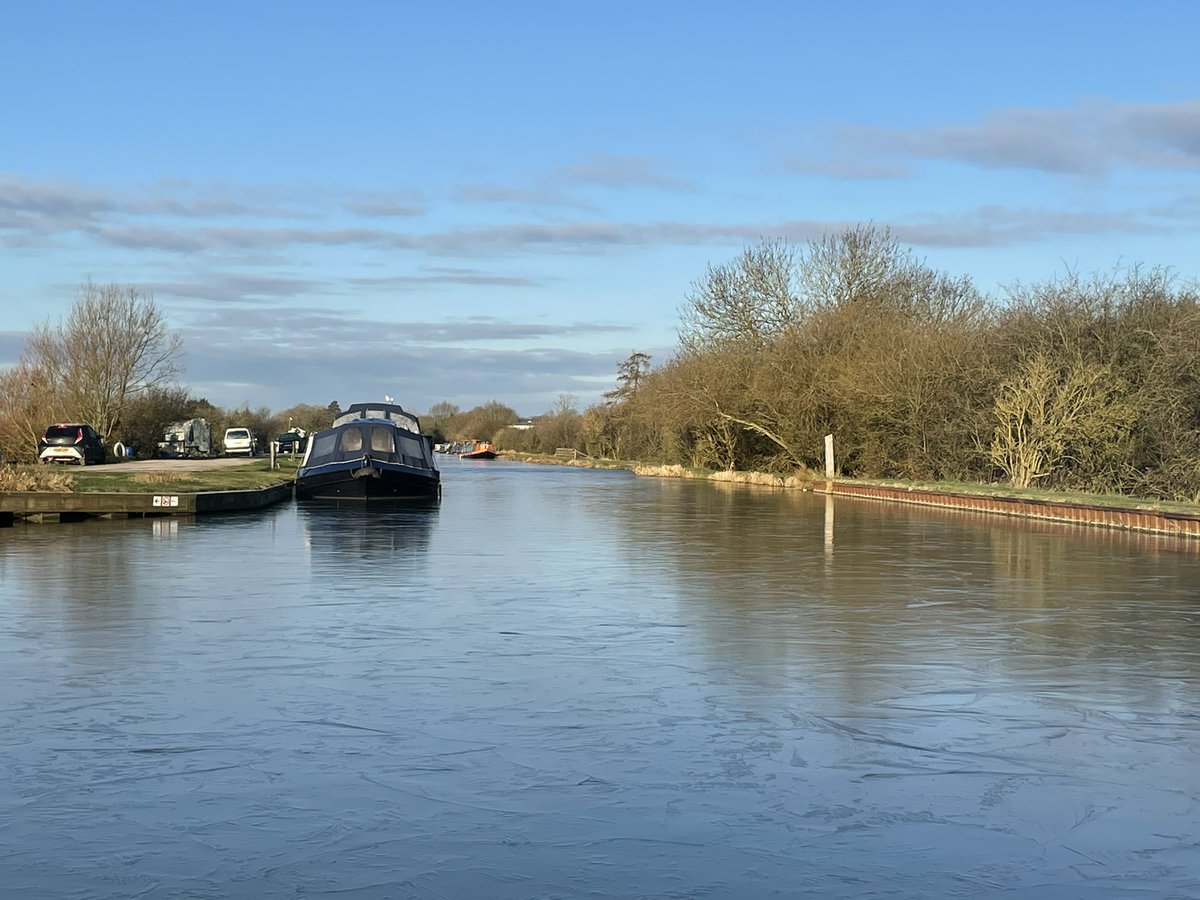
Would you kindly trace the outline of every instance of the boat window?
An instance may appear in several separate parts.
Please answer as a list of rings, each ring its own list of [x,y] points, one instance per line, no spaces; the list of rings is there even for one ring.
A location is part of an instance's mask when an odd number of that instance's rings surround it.
[[[400,451],[404,458],[404,462],[409,465],[422,466],[426,464],[424,449],[424,443],[422,439],[405,435],[397,435],[400,446]]]
[[[313,440],[312,453],[313,458],[325,457],[332,454],[335,450],[338,437],[338,433],[330,433],[320,435]]]
[[[380,452],[389,454],[393,453],[392,430],[391,426],[375,426],[371,428],[370,449],[375,452]]]
[[[363,437],[361,429],[354,427],[343,430],[341,437],[341,449],[344,451],[354,452],[362,450],[363,446]]]

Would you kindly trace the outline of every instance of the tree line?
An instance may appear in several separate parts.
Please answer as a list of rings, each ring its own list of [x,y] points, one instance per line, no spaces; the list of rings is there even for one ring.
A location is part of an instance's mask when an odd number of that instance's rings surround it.
[[[89,282],[81,286],[78,299],[64,320],[37,325],[26,339],[19,362],[0,374],[0,445],[7,461],[32,463],[37,457],[38,440],[48,425],[57,422],[79,422],[93,425],[111,448],[117,441],[135,448],[140,456],[153,456],[168,424],[193,418],[206,418],[218,440],[227,427],[248,427],[264,441],[293,426],[310,431],[326,427],[338,410],[336,402],[325,406],[303,404],[275,413],[264,407],[223,408],[196,396],[177,382],[183,370],[182,338],[168,327],[165,316],[151,295],[133,286],[114,284],[100,285]]]
[[[984,482],[1195,501],[1200,498],[1200,312],[1196,286],[1180,284],[1166,269],[1136,266],[1087,277],[1072,273],[1040,283],[1012,285],[999,297],[987,297],[968,279],[929,268],[882,228],[862,224],[801,246],[766,239],[725,264],[711,266],[692,285],[682,309],[677,353],[663,365],[652,367],[647,356],[635,352],[618,369],[618,389],[582,415],[582,448],[589,454],[710,468],[786,472],[823,469],[824,435],[834,434],[840,474],[851,477]]]

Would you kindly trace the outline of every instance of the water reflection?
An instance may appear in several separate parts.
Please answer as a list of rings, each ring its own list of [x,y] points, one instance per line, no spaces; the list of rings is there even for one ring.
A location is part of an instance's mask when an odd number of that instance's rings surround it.
[[[427,552],[432,532],[438,520],[439,510],[438,506],[376,505],[305,502],[297,505],[297,515],[314,573],[325,575],[343,575],[353,573],[361,564],[382,565],[412,563],[412,557]]]
[[[655,557],[672,568],[686,616],[705,638],[713,660],[751,687],[771,692],[788,689],[798,677],[839,694],[848,706],[893,695],[897,682],[935,691],[937,681],[969,670],[992,677],[1055,681],[1073,685],[1102,684],[1109,695],[1142,701],[1145,672],[1199,678],[1200,592],[1196,585],[1198,542],[1153,536],[905,507],[760,489],[666,482],[656,487],[654,503],[673,512],[655,517],[648,511],[626,519],[629,553]]]
[[[128,522],[99,522],[22,526],[6,531],[0,542],[0,599],[24,611],[31,621],[53,627],[62,636],[73,655],[81,659],[98,659],[108,651],[121,655],[146,649],[151,638],[145,624],[159,614],[162,600],[142,582],[135,557],[110,554],[108,541],[117,536],[133,533]],[[149,526],[140,521],[135,527],[143,535]]]
[[[0,657],[4,662],[0,883],[17,896],[291,897],[315,892],[364,897],[896,896],[1051,897],[1194,894],[1200,796],[1200,555],[1193,544],[825,497],[500,463],[446,466],[446,500],[438,510],[340,508],[289,504],[258,514],[186,521],[7,529],[0,537]]]

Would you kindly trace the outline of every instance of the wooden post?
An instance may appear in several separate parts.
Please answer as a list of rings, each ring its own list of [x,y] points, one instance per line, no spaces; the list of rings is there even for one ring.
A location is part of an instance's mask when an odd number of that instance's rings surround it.
[[[833,435],[829,434],[825,436],[825,474],[827,479],[832,480],[835,475],[833,440]]]

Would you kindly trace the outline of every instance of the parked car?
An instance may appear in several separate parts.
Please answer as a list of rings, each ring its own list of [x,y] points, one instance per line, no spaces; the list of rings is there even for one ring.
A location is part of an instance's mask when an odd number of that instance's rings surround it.
[[[59,423],[48,426],[39,441],[39,462],[43,464],[56,463],[71,463],[83,466],[90,464],[102,464],[107,460],[102,438],[91,425],[79,423]]]
[[[295,429],[277,436],[278,453],[301,453],[306,449],[307,439],[306,433],[302,430]]]
[[[224,456],[228,457],[241,455],[248,456],[254,456],[257,452],[257,439],[249,429],[244,427],[232,427],[226,429],[223,441]]]

